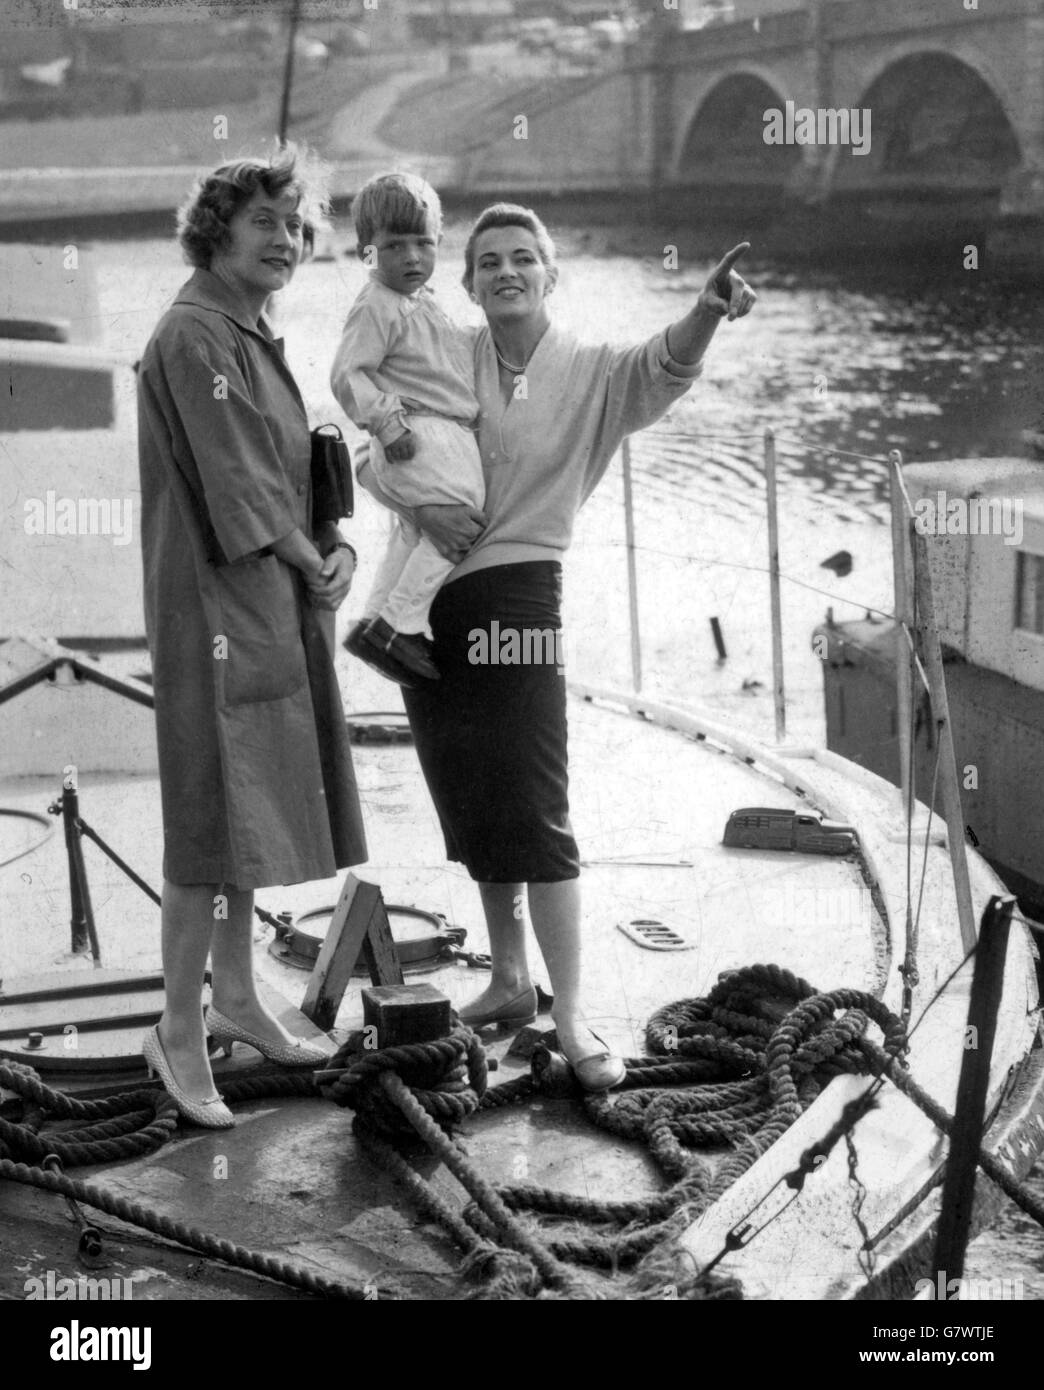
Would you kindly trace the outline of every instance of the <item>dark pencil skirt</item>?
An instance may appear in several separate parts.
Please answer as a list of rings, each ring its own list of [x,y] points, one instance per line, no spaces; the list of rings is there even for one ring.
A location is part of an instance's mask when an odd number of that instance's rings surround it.
[[[432,605],[430,620],[440,681],[429,689],[404,690],[404,699],[421,765],[441,822],[448,857],[464,863],[473,879],[482,882],[554,882],[579,876],[579,859],[569,820],[565,673],[561,667],[561,565],[553,560],[504,565],[474,572],[443,586]]]

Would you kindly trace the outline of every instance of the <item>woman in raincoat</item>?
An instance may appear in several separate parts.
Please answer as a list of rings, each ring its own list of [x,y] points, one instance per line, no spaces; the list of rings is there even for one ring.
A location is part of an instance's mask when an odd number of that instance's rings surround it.
[[[286,1064],[315,1064],[326,1056],[288,1035],[257,998],[251,960],[253,889],[328,877],[367,856],[344,716],[320,611],[336,609],[348,594],[356,556],[332,523],[312,533],[309,426],[302,399],[264,312],[270,295],[287,286],[313,234],[322,199],[291,146],[269,160],[240,160],[203,178],[178,219],[184,257],[196,268],[150,338],[139,368],[139,434],[146,625],[152,657],[165,844],[161,934],[167,1004],[159,1025],[146,1036],[142,1051],[188,1119],[212,1127],[228,1127],[234,1119],[216,1094],[205,1045],[208,1033],[223,1044],[240,1040]],[[212,1002],[205,1021],[200,995],[208,953],[212,964]]]

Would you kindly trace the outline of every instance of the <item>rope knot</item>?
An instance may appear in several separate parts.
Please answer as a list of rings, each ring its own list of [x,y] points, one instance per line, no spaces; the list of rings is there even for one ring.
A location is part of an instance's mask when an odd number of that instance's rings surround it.
[[[530,1258],[521,1252],[482,1244],[466,1254],[461,1262],[461,1273],[464,1278],[480,1285],[477,1296],[483,1300],[519,1300],[537,1298],[544,1284],[543,1278]]]
[[[375,1133],[390,1138],[415,1132],[398,1101],[399,1091],[388,1083],[393,1078],[447,1134],[478,1108],[487,1085],[486,1055],[471,1029],[459,1023],[447,1038],[380,1049],[360,1049],[355,1041],[345,1045],[332,1060],[330,1071],[341,1068],[341,1074],[320,1089],[326,1097],[342,1107],[350,1107]]]

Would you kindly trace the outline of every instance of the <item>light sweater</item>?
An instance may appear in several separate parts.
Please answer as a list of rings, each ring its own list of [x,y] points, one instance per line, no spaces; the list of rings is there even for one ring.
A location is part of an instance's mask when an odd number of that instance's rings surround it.
[[[667,349],[666,330],[640,345],[623,348],[582,342],[551,323],[524,369],[524,393],[518,384],[506,408],[502,401],[496,353],[488,325],[475,330],[475,370],[480,409],[479,442],[486,488],[485,512],[490,522],[470,552],[452,574],[451,579],[485,567],[536,559],[558,559],[569,548],[576,514],[601,479],[625,436],[651,425],[685,394],[702,369],[702,362],[690,366],[674,362]]]
[[[485,483],[487,527],[446,582],[483,568],[532,560],[559,560],[570,545],[576,514],[601,479],[625,436],[653,424],[679,399],[702,372],[702,362],[690,365],[676,362],[668,353],[666,329],[641,345],[623,348],[581,342],[552,323],[540,340],[507,407],[501,398],[497,354],[487,325],[473,330],[475,373],[480,410],[479,441]],[[370,468],[363,463],[358,479],[382,504],[405,515],[411,515],[381,490]]]

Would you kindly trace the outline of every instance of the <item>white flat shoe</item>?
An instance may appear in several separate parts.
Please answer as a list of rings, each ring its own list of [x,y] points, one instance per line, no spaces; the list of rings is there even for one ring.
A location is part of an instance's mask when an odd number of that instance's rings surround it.
[[[193,1101],[178,1087],[174,1079],[158,1036],[158,1026],[147,1032],[143,1040],[142,1053],[147,1065],[150,1078],[157,1075],[168,1093],[176,1103],[180,1114],[194,1124],[203,1127],[224,1129],[235,1126],[234,1116],[219,1095],[200,1101]]]
[[[227,1056],[231,1056],[233,1043],[238,1041],[248,1045],[260,1052],[266,1059],[287,1066],[307,1066],[314,1067],[326,1064],[330,1059],[330,1053],[309,1045],[302,1038],[295,1038],[292,1043],[270,1042],[252,1034],[219,1012],[211,1004],[206,1011],[204,1022],[205,1029],[218,1043],[220,1048]]]
[[[626,1066],[622,1058],[612,1053],[601,1037],[592,1030],[589,1030],[596,1041],[602,1045],[601,1050],[574,1060],[561,1048],[562,1052],[572,1069],[575,1076],[585,1090],[592,1092],[598,1092],[611,1089],[622,1083],[626,1076]]]

